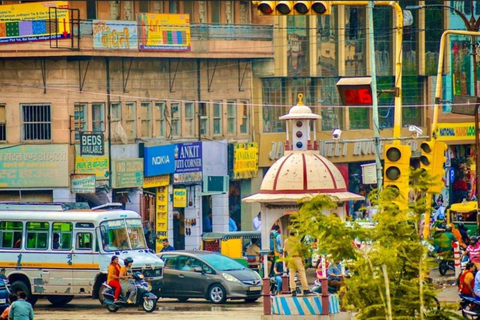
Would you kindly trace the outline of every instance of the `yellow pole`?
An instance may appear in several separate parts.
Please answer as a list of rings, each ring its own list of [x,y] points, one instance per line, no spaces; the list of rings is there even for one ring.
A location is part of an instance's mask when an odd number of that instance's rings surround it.
[[[402,67],[403,57],[402,53],[403,29],[403,11],[399,4],[395,1],[375,1],[375,6],[390,6],[395,10],[396,16],[396,31],[395,62],[395,85],[394,89],[395,99],[394,117],[393,138],[401,138],[402,116]],[[367,6],[369,1],[331,1],[331,5],[360,6]],[[400,144],[400,140],[394,140],[393,144]]]

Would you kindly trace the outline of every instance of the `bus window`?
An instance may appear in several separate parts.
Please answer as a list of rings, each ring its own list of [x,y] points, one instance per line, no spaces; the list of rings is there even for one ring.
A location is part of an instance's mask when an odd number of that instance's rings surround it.
[[[26,228],[27,232],[27,240],[26,249],[47,249],[47,243],[49,228],[49,222],[27,222]]]
[[[0,248],[6,249],[17,248],[21,247],[22,236],[23,230],[23,226],[22,222],[16,222],[2,221],[0,224]]]
[[[92,248],[92,234],[88,232],[82,233],[84,232],[80,233],[77,233],[76,244],[76,249],[85,250],[91,250]]]
[[[137,219],[128,219],[126,220],[127,224],[127,227],[130,240],[133,249],[134,248],[147,248],[147,246],[145,242],[145,238],[141,221]]]
[[[53,230],[52,241],[52,249],[67,250],[71,250],[72,246],[72,233],[73,227],[72,223],[68,222],[54,222],[52,230]]]

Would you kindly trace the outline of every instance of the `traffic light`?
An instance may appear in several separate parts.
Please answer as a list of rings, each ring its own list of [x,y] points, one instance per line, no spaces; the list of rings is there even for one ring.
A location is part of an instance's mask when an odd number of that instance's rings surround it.
[[[411,151],[410,146],[397,144],[385,145],[384,164],[384,188],[396,188],[399,194],[397,200],[395,202],[401,210],[408,209],[409,179]]]
[[[330,1],[252,1],[253,5],[255,5],[259,11],[260,15],[327,15],[331,15],[331,6]]]
[[[420,147],[422,150],[422,154],[420,158],[421,168],[429,172],[429,173],[434,179],[433,181],[434,185],[429,187],[429,192],[437,194],[440,193],[444,185],[442,178],[444,177],[445,171],[443,167],[446,160],[445,153],[447,149],[447,145],[443,142],[433,141],[424,141]]]
[[[294,128],[293,131],[294,134],[292,140],[292,150],[308,150],[308,138],[309,130],[308,121],[296,120],[293,125]]]

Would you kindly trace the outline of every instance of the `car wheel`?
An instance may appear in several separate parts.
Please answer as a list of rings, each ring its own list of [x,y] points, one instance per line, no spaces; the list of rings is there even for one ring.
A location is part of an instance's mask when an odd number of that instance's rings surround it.
[[[209,300],[216,304],[221,304],[225,303],[226,299],[226,294],[225,290],[222,285],[216,284],[215,284],[210,287],[208,295]]]
[[[56,296],[50,295],[52,296],[47,296],[47,300],[54,306],[59,306],[57,307],[63,306],[73,300],[74,296],[73,295],[69,296]]]
[[[178,298],[176,299],[180,302],[187,302],[189,298]]]
[[[257,301],[260,297],[255,297],[257,298],[246,298],[245,301],[247,303],[252,303]]]
[[[25,292],[27,296],[27,301],[33,306],[34,306],[38,299],[38,297],[33,295],[32,294],[30,288],[23,281],[19,280],[15,281],[11,284],[10,289],[12,292],[16,294],[21,291]]]
[[[156,309],[157,300],[145,299],[142,305],[143,308],[145,312],[151,313],[152,312]]]

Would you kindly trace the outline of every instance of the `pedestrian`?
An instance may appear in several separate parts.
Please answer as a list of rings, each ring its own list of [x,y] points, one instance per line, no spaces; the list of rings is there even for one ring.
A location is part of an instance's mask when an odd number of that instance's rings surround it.
[[[230,232],[234,232],[238,230],[236,223],[231,216],[230,214],[229,216],[229,230]]]
[[[18,299],[11,304],[9,312],[9,319],[12,320],[33,320],[34,318],[34,314],[33,309],[30,303],[26,301],[27,296],[25,292],[21,291],[17,294]]]
[[[53,249],[60,249],[60,244],[59,240],[60,238],[58,233],[54,233],[53,240]]]
[[[111,259],[111,262],[108,268],[107,283],[109,285],[115,289],[114,298],[114,303],[118,303],[119,301],[119,296],[121,292],[121,286],[119,281],[120,277],[120,271],[121,269],[119,264],[119,260],[118,256],[114,255]]]
[[[274,252],[275,256],[278,256],[278,252],[282,249],[282,239],[280,231],[280,227],[279,225],[275,225],[272,232],[271,233],[271,250]]]
[[[474,276],[476,268],[475,264],[472,262],[468,262],[466,265],[465,269],[462,273],[459,278],[458,289],[459,294],[461,294],[467,296],[471,296],[475,297],[474,290],[474,282],[475,278]]]
[[[297,296],[296,287],[295,276],[297,271],[300,279],[303,292],[304,295],[311,293],[308,286],[305,269],[303,262],[304,258],[300,254],[300,250],[302,245],[300,241],[296,235],[294,230],[290,230],[289,237],[285,240],[283,253],[287,256],[287,267],[290,271],[289,276],[289,280],[290,288],[292,296]]]
[[[254,218],[252,221],[253,229],[255,231],[261,231],[261,212],[259,212]]]
[[[282,261],[278,261],[283,258],[283,250],[282,250],[278,252],[279,256],[279,260],[275,261],[274,270],[275,279],[277,287],[277,295],[281,294],[282,290],[282,282],[283,284],[282,277],[285,272],[284,269],[284,262]]]
[[[203,226],[203,231],[206,232],[212,232],[212,213],[210,212],[204,217]]]
[[[331,263],[330,263],[327,271],[328,277],[327,276],[328,282],[328,286],[334,288],[337,293],[341,287],[345,284],[344,277],[342,274],[341,269],[341,264],[338,262],[333,262]]]
[[[10,305],[4,310],[0,316],[0,320],[8,320],[9,318],[9,313],[11,306],[17,299],[17,295],[13,293],[10,293],[8,300]]]
[[[159,251],[162,252],[173,251],[175,250],[174,247],[169,244],[169,240],[166,238],[162,240],[162,244],[163,246],[161,250]]]

